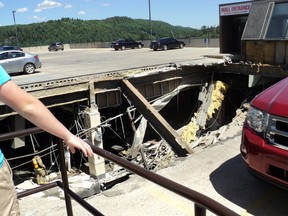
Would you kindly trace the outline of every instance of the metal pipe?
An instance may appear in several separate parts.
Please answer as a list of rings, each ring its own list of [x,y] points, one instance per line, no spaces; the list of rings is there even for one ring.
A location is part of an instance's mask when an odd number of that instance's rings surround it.
[[[69,185],[67,172],[65,164],[64,149],[63,145],[62,144],[62,140],[60,139],[58,139],[57,145],[59,153],[59,159],[61,174],[62,181],[63,183],[63,187],[65,198],[66,207],[67,215],[69,216],[73,216],[72,206],[71,199],[67,191],[69,190]]]
[[[204,207],[208,209],[212,212],[218,215],[233,216],[239,216],[238,214],[226,207],[212,199],[198,192],[186,187],[166,178],[155,173],[145,169],[122,158],[105,150],[95,146],[89,143],[94,153],[95,153],[105,158],[110,160],[140,176],[161,186],[173,192],[194,202],[195,203],[196,211],[195,213],[198,212],[201,214],[205,214],[205,210]],[[68,183],[67,173],[65,168],[64,153],[63,147],[59,141],[58,146],[60,161],[61,175],[62,173],[63,188],[65,195],[67,214],[68,216],[73,215],[72,210],[71,200],[68,195],[70,190]],[[9,137],[10,139],[24,134],[29,134],[28,131],[38,132],[43,130],[35,128],[31,129],[13,132],[5,134],[0,134],[0,141],[6,140],[3,137]],[[23,192],[18,195],[19,198],[24,196],[25,192]],[[50,184],[45,187],[49,188]],[[31,192],[26,192],[27,195]],[[17,136],[13,137],[12,134]]]
[[[59,185],[58,184],[57,182],[53,182],[51,183],[50,183],[34,188],[26,190],[22,192],[18,192],[17,194],[17,198],[19,199],[33,194],[49,189],[53,188]]]
[[[87,202],[85,201],[79,196],[70,189],[66,189],[66,190],[70,196],[89,212],[96,216],[102,216],[105,215],[100,212]],[[62,188],[64,191],[64,186],[62,182],[58,181],[58,186]]]
[[[228,208],[219,203],[212,199],[200,193],[166,178],[155,173],[145,169],[124,159],[123,159],[116,155],[112,153],[100,148],[90,144],[90,145],[93,150],[93,152],[112,161],[136,174],[141,176],[148,180],[149,180],[173,192],[194,202],[199,206],[204,206],[212,212],[218,215],[233,216],[240,216]],[[198,210],[200,212],[198,207],[197,211]]]
[[[195,216],[206,216],[207,210],[206,212],[206,208],[195,203],[194,208],[194,212]]]
[[[59,187],[64,190],[64,186],[62,182],[60,181],[54,181],[56,182],[49,183],[45,185],[42,185],[38,187],[26,190],[22,192],[18,192],[17,194],[17,198],[19,199],[33,194],[47,190],[58,186]],[[70,196],[75,200],[83,207],[88,211],[94,215],[99,216],[103,216],[103,214],[96,209],[91,205],[84,200],[70,189],[67,190],[67,191],[69,195]]]
[[[35,128],[24,129],[11,132],[0,134],[0,141],[2,141],[12,139],[16,137],[20,137],[25,136],[32,134],[36,134],[39,133],[44,132],[43,130],[37,127],[33,127]]]
[[[12,11],[13,15],[14,25],[15,29],[16,39],[17,46],[19,46],[18,38],[17,27],[16,23],[15,14],[16,11]]]
[[[151,4],[150,0],[148,0],[149,14],[149,34],[150,44],[152,41],[152,29],[151,14]]]

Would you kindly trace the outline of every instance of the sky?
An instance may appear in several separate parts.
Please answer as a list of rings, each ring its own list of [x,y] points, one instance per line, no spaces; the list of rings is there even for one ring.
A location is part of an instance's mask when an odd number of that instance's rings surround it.
[[[162,0],[0,0],[0,26],[14,25],[14,16],[16,24],[28,24],[41,22],[45,22],[51,20],[58,20],[62,18],[71,18],[85,20],[100,20],[116,16],[124,16],[136,19],[149,19],[149,1],[150,3],[150,14],[152,20],[158,20],[166,22],[172,25],[177,25],[185,27],[190,27],[199,29],[203,26],[215,26],[219,25],[219,5],[222,4],[238,2],[244,2],[247,0]]]

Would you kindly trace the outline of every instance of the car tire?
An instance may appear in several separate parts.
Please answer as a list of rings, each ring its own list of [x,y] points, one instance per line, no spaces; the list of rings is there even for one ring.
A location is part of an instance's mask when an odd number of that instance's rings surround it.
[[[117,49],[119,48],[115,48],[115,51],[119,50]]]
[[[157,48],[152,49],[155,51],[157,51]]]
[[[180,43],[179,46],[180,49],[184,48],[184,44],[182,43]]]
[[[125,50],[125,46],[121,46],[121,50]]]
[[[138,49],[141,49],[142,47],[142,45],[140,43],[138,46]]]
[[[31,63],[27,63],[24,67],[23,72],[27,74],[31,74],[35,72],[35,65]]]
[[[163,45],[163,50],[167,51],[166,50],[168,49],[167,45]]]

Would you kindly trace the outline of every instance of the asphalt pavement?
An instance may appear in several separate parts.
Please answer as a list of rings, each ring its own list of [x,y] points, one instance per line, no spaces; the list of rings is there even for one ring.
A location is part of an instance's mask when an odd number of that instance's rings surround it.
[[[121,51],[115,51],[114,49],[106,48],[80,49],[75,49],[53,52],[44,51],[39,53],[39,57],[42,64],[42,68],[38,70],[33,74],[25,75],[27,74],[22,74],[11,77],[18,85],[44,82],[61,79],[66,79],[68,78],[89,75],[104,73],[109,73],[113,74],[114,72],[127,71],[132,69],[149,67],[171,64],[210,64],[220,61],[219,56],[216,58],[207,58],[206,55],[217,55],[219,52],[219,48],[188,48],[171,50],[165,51],[154,51],[147,48],[139,49],[133,49]]]

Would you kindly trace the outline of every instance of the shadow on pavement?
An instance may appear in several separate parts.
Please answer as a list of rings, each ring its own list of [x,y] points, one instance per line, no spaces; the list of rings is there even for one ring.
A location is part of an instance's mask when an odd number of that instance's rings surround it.
[[[213,186],[217,192],[228,200],[241,207],[245,209],[249,213],[253,215],[260,216],[279,216],[288,215],[287,201],[288,199],[288,191],[278,188],[257,178],[257,177],[250,173],[245,163],[242,159],[240,155],[238,155],[222,164],[222,165],[210,174],[210,179]]]

